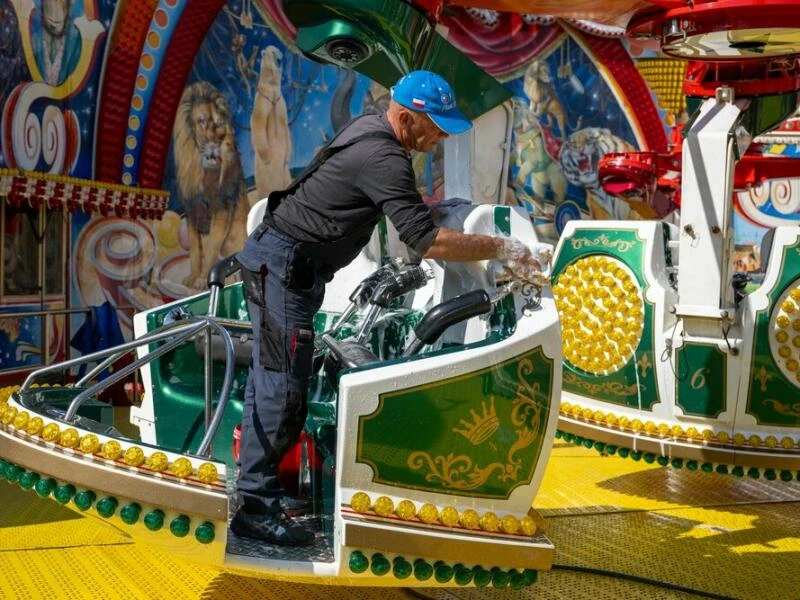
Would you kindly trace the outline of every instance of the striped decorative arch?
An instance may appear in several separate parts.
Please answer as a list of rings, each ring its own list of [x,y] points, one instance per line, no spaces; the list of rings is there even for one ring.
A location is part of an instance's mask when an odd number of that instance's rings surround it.
[[[162,185],[166,155],[169,147],[172,125],[178,102],[195,57],[209,29],[224,5],[224,0],[123,0],[117,8],[115,21],[106,55],[103,80],[99,97],[95,149],[95,180],[157,188]]]

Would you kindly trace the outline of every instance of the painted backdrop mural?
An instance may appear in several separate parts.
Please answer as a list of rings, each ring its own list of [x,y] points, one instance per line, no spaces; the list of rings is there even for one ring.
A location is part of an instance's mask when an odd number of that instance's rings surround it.
[[[91,178],[95,112],[102,48],[114,9],[114,2],[90,0],[0,0],[0,169],[34,171],[51,175]],[[61,206],[40,211],[41,200],[35,199],[24,205],[6,204],[3,213],[2,278],[0,282],[1,314],[19,314],[45,310],[58,311],[65,308],[64,270],[65,238],[69,218]],[[51,360],[63,356],[66,318],[62,312],[46,317],[33,316],[0,318],[0,366],[4,369],[24,368],[42,363],[46,353]]]
[[[293,47],[294,31],[277,0],[191,3],[181,0],[152,7],[152,20],[135,31],[133,18],[109,0],[0,0],[0,99],[2,103],[0,166],[97,179],[116,184],[163,188],[170,192],[169,208],[161,221],[110,214],[68,214],[69,294],[59,296],[72,307],[126,306],[119,314],[124,332],[130,332],[130,314],[204,289],[206,272],[219,256],[235,251],[244,242],[247,211],[272,190],[283,188],[350,117],[386,107],[388,91],[355,73],[307,60]],[[618,29],[536,15],[513,15],[478,9],[452,9],[442,17],[449,41],[513,91],[512,143],[505,201],[526,208],[543,238],[555,240],[569,219],[675,219],[678,208],[667,200],[655,206],[607,195],[597,181],[597,164],[605,153],[640,149],[666,151],[670,127],[686,119],[681,87],[684,67],[627,45]],[[771,182],[740,199],[737,235],[744,270],[757,268],[761,238],[776,219],[794,219],[794,183]],[[442,155],[413,157],[419,187],[429,203],[442,198]],[[193,10],[192,18],[209,20],[191,50],[184,75],[169,59],[178,39],[187,44],[192,34],[181,18]],[[98,87],[104,60],[108,62],[103,84],[122,93],[104,100]],[[790,152],[795,143],[766,150]],[[104,57],[111,29],[115,44]],[[125,70],[129,80],[115,80]]]

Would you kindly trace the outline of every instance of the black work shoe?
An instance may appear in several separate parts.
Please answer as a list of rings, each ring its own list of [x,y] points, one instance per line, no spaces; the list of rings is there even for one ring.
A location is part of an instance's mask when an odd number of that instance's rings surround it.
[[[231,529],[235,535],[261,540],[270,544],[286,546],[307,546],[314,542],[315,534],[298,524],[283,512],[267,514],[249,514],[240,509],[233,518],[231,522]]]
[[[290,517],[297,517],[306,515],[311,513],[311,501],[308,499],[283,496],[280,501],[283,512]]]

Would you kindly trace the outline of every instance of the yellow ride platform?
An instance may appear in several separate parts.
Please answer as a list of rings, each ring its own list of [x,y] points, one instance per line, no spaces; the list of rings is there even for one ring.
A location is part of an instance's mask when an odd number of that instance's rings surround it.
[[[548,520],[548,536],[556,544],[555,569],[541,574],[538,583],[524,591],[394,589],[330,587],[254,578],[185,561],[131,540],[124,533],[97,519],[82,516],[6,483],[0,483],[0,599],[98,599],[231,600],[261,598],[316,600],[435,598],[439,600],[498,598],[593,600],[732,598],[744,600],[797,600],[800,592],[800,482],[761,481],[654,466],[632,460],[609,457],[557,440],[535,507]]]

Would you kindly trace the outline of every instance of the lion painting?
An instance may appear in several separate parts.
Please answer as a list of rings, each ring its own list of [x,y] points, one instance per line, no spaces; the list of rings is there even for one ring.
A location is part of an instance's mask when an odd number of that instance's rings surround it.
[[[281,89],[282,63],[282,53],[277,47],[270,45],[262,50],[261,57],[259,79],[250,120],[251,130],[251,141],[254,152],[254,166],[257,197],[261,199],[267,197],[271,191],[287,188],[291,181],[289,166],[292,148],[286,104]]]
[[[246,220],[249,207],[239,153],[236,146],[231,115],[225,98],[215,87],[205,82],[195,82],[185,89],[179,105],[173,129],[174,155],[178,187],[178,197],[184,208],[187,223],[190,255],[190,272],[183,284],[192,289],[205,288],[208,272],[219,259],[241,249],[246,239]]]

